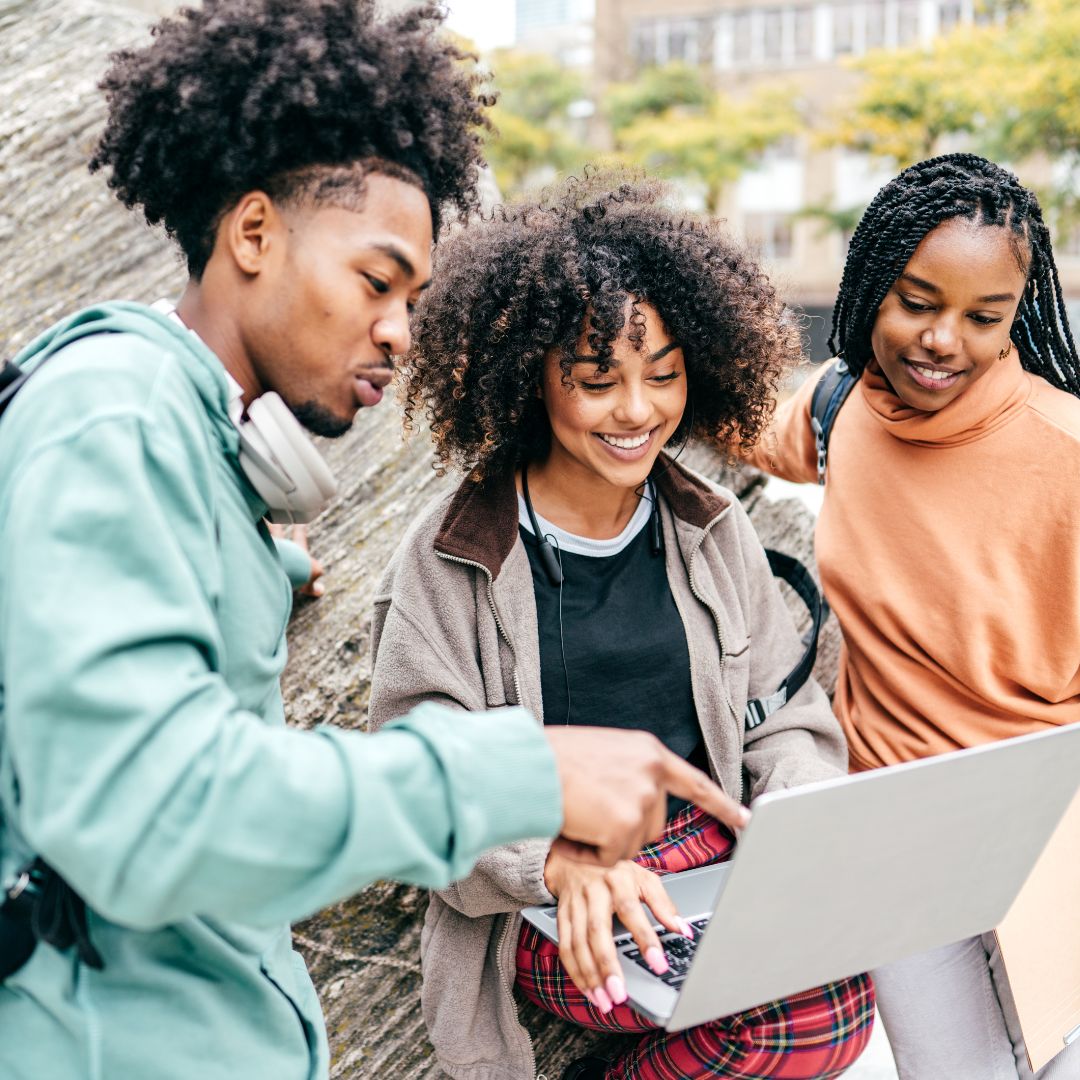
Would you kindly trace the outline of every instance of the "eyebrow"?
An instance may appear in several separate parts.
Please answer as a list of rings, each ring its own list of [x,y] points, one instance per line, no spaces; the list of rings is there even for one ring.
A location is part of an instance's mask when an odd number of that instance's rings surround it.
[[[675,349],[680,347],[678,342],[672,341],[646,358],[646,363],[652,363],[658,361]],[[597,364],[601,362],[601,358],[595,355],[589,355],[573,354],[571,363],[588,363]],[[620,366],[620,361],[613,357],[605,361],[608,366],[615,367]]]
[[[409,279],[415,278],[417,274],[416,269],[412,262],[398,246],[392,243],[378,243],[371,245],[371,249],[387,256],[396,264]],[[431,284],[431,278],[418,286],[420,291],[426,290]]]
[[[907,272],[900,274],[900,278],[928,291],[940,293],[940,289],[932,283]],[[978,298],[978,303],[989,304],[1014,301],[1017,297],[1012,293],[999,293],[982,296]]]

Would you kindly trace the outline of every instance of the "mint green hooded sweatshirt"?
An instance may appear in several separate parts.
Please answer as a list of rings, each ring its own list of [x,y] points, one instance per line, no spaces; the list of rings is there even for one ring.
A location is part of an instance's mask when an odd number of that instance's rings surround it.
[[[106,962],[99,972],[42,943],[24,968],[0,987],[0,1075],[6,1080],[238,1080],[303,1080],[327,1075],[327,1045],[318,1003],[301,958],[291,949],[289,924],[383,876],[439,888],[467,873],[482,850],[514,840],[555,834],[562,816],[554,762],[538,725],[526,714],[469,717],[427,704],[377,736],[326,728],[307,733],[285,727],[279,684],[292,591],[262,519],[266,509],[240,471],[223,365],[194,335],[149,308],[117,302],[83,311],[49,330],[16,359],[28,369],[50,354],[0,422],[0,881],[35,853],[47,859],[88,903],[90,936]]]

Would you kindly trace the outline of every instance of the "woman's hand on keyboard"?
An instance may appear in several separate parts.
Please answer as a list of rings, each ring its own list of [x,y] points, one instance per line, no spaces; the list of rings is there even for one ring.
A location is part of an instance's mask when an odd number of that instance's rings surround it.
[[[642,904],[648,904],[657,921],[673,932],[692,938],[692,931],[669,898],[658,875],[631,861],[621,861],[608,868],[592,866],[565,857],[553,848],[545,867],[545,884],[559,902],[557,917],[560,958],[572,981],[601,1012],[606,1013],[626,1000],[627,994],[615,946],[612,919],[616,914],[630,933],[650,968],[659,976],[669,968],[660,941]]]

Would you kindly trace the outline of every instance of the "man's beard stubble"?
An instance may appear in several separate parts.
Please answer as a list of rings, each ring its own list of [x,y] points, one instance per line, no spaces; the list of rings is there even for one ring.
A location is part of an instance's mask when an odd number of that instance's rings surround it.
[[[316,435],[329,438],[338,438],[346,434],[352,427],[352,420],[345,420],[337,416],[316,401],[308,401],[297,404],[286,403],[291,411],[302,426],[310,432]]]

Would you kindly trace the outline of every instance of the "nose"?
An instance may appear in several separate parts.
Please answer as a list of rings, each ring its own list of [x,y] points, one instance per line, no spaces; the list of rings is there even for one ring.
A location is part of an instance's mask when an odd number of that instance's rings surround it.
[[[407,307],[403,304],[385,313],[377,320],[372,329],[372,336],[377,346],[388,356],[399,356],[407,353],[411,345],[411,333]]]
[[[921,333],[920,340],[922,347],[939,356],[945,356],[952,355],[958,352],[960,347],[960,335],[954,319],[947,316],[938,318]]]
[[[613,415],[616,421],[629,427],[640,427],[645,425],[651,417],[652,409],[644,385],[633,380],[628,380],[623,386],[614,410]]]

